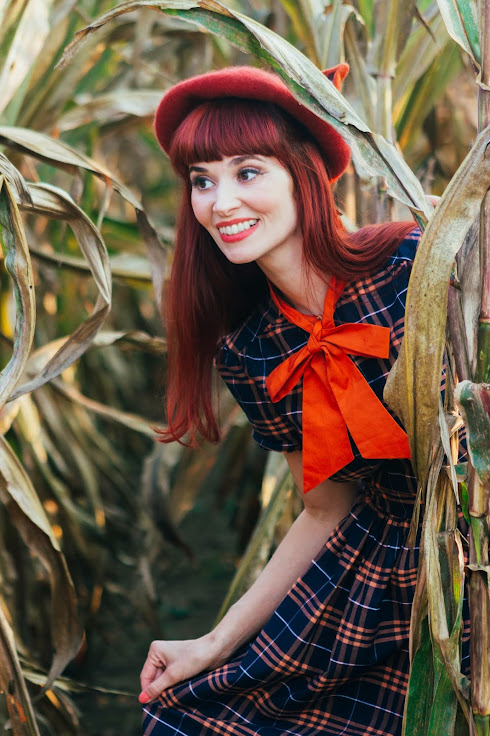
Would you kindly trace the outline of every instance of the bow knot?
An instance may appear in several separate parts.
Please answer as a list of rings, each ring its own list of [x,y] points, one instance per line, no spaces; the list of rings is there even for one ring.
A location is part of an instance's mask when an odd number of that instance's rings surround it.
[[[313,355],[322,351],[324,346],[323,326],[321,320],[317,319],[309,338],[307,344],[307,348],[309,352]]]
[[[410,453],[407,436],[380,401],[348,354],[368,357],[387,358],[389,354],[389,328],[365,323],[347,323],[336,326],[333,319],[334,305],[345,284],[332,277],[328,288],[322,319],[302,314],[279,298],[271,288],[272,298],[286,319],[310,333],[307,344],[291,355],[271,372],[265,381],[272,401],[276,402],[289,394],[303,376],[303,484],[305,493],[352,461],[354,457],[349,436],[353,439],[362,457],[367,459],[410,458]]]

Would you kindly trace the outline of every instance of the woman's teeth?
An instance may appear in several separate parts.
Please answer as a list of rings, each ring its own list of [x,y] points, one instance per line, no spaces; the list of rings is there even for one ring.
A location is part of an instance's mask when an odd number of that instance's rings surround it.
[[[229,226],[218,228],[221,234],[232,235],[237,234],[245,230],[247,230],[259,221],[256,219],[250,219],[250,220],[234,224]]]

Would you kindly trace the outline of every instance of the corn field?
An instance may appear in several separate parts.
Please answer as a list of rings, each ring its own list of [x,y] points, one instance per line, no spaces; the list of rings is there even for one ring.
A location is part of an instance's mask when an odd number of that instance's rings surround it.
[[[411,632],[411,675],[404,722],[404,736],[490,736],[490,368],[489,353],[490,281],[490,0],[235,0],[225,5],[212,0],[110,2],[102,0],[0,0],[0,227],[3,256],[0,269],[0,723],[15,736],[54,734],[105,736],[137,733],[139,715],[136,697],[139,670],[151,638],[177,633],[186,615],[193,627],[209,627],[255,578],[298,511],[284,459],[254,446],[246,419],[224,388],[219,397],[223,442],[197,450],[155,443],[155,428],[164,423],[166,345],[160,310],[172,253],[173,231],[179,191],[151,130],[152,117],[164,90],[182,78],[230,64],[258,64],[277,71],[296,98],[335,128],[351,146],[353,162],[335,190],[346,228],[392,219],[414,219],[424,231],[409,287],[404,345],[387,385],[386,400],[405,423],[425,511],[422,550]],[[471,678],[461,675],[460,647],[464,581],[471,612]],[[342,95],[319,71],[343,61],[351,66]],[[202,593],[176,594],[183,569],[201,580]],[[457,431],[466,425],[469,462],[455,465]],[[469,526],[469,547],[456,528],[460,508]],[[441,403],[439,374],[446,363],[446,392]],[[225,561],[218,568],[208,547]],[[427,194],[441,196],[434,210]],[[123,680],[110,674],[123,668]]]

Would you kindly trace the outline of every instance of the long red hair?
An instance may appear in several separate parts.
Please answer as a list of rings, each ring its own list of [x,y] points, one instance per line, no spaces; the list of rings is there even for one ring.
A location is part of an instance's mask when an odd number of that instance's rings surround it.
[[[204,103],[191,112],[176,131],[169,154],[174,168],[185,183],[177,228],[172,273],[165,297],[165,310],[168,346],[167,429],[159,432],[159,439],[164,442],[182,439],[188,433],[187,443],[195,445],[199,439],[218,441],[220,432],[212,404],[212,364],[218,339],[240,325],[269,292],[265,276],[256,264],[234,265],[224,257],[209,234],[195,219],[190,200],[189,166],[194,163],[220,160],[225,157],[247,153],[275,157],[290,173],[294,182],[296,201],[302,230],[305,263],[321,273],[332,274],[348,282],[366,276],[382,264],[415,224],[406,222],[367,226],[353,234],[345,231],[338,214],[329,183],[328,166],[307,130],[296,120],[271,103],[229,98]]]

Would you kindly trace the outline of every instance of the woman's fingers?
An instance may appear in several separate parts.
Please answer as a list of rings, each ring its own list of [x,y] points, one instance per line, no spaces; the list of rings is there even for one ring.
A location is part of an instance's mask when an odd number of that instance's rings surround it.
[[[153,641],[150,647],[147,659],[141,672],[140,679],[142,691],[139,697],[140,703],[146,703],[154,699],[166,689],[183,679],[186,662],[189,664],[189,656],[184,642]],[[191,674],[193,674],[191,664]]]
[[[165,667],[159,666],[155,666],[147,660],[144,666],[140,676],[140,682],[142,690],[143,690],[156,680],[162,675],[165,670]]]
[[[436,207],[438,203],[441,198],[440,196],[432,195],[427,195],[428,200],[431,202],[434,207]]]
[[[216,656],[215,647],[207,636],[197,640],[177,641],[170,642],[166,641],[155,641],[151,644],[146,662],[142,670],[140,678],[142,691],[139,697],[140,703],[146,703],[156,698],[166,689],[181,681],[192,677],[216,664],[220,660]]]
[[[140,681],[142,690],[144,690],[162,675],[167,666],[167,658],[165,654],[165,641],[153,641],[150,647],[147,658],[140,674]]]
[[[142,691],[138,698],[140,703],[144,704],[149,702],[157,697],[167,688],[178,682],[178,679],[172,676],[170,671],[166,670],[162,674],[149,684],[143,687]]]

